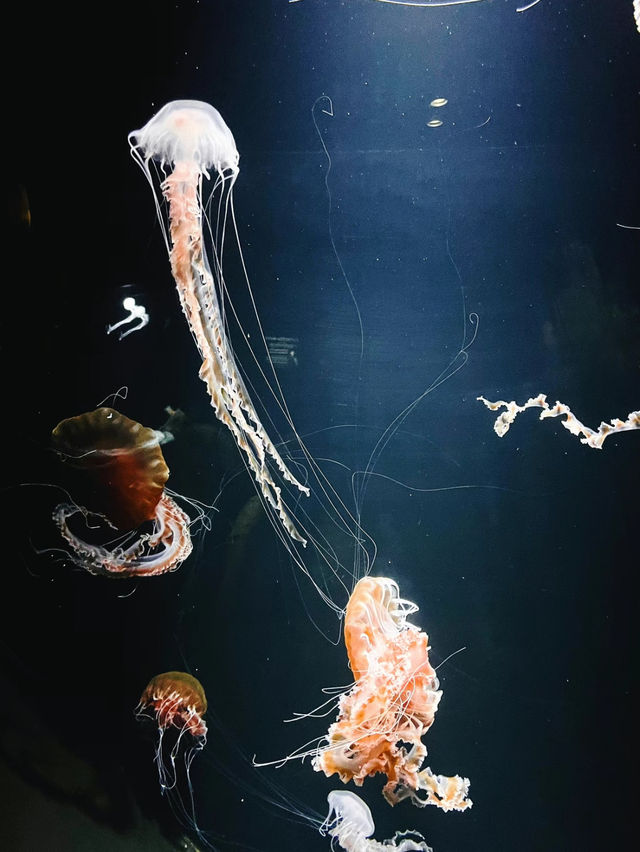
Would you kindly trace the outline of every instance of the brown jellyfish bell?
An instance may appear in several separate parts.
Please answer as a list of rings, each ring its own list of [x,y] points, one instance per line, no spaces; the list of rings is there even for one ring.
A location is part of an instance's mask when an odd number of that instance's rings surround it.
[[[134,421],[111,408],[105,407],[63,420],[52,432],[52,446],[68,464],[81,471],[89,482],[110,522],[120,529],[128,530],[154,518],[156,508],[170,474],[160,447],[161,434]]]
[[[207,727],[203,717],[207,709],[207,699],[201,683],[193,676],[185,672],[171,671],[154,676],[145,688],[136,711],[136,716],[144,716],[146,710],[152,710],[160,730],[164,730],[170,727],[187,732],[194,738],[203,740],[202,746],[206,737]]]

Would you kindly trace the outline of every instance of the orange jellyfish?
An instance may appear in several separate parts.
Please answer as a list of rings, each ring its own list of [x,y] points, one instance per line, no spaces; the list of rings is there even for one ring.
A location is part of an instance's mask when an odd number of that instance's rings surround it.
[[[150,576],[176,570],[191,553],[192,545],[189,530],[190,519],[164,489],[169,473],[160,446],[161,433],[141,425],[111,408],[104,407],[61,421],[52,432],[53,449],[79,472],[91,496],[92,511],[76,503],[61,503],[54,509],[53,518],[63,537],[72,549],[71,560],[93,574],[115,577]],[[151,529],[138,529],[147,522],[151,523]],[[81,533],[78,528],[83,522],[86,529]]]
[[[128,134],[132,155],[142,169],[155,192],[150,162],[155,161],[163,177],[159,190],[168,204],[168,229],[161,215],[161,197],[155,195],[156,206],[182,308],[202,359],[199,375],[206,385],[215,414],[230,431],[255,479],[261,495],[291,538],[305,545],[306,541],[296,528],[285,505],[278,477],[289,482],[308,495],[309,491],[289,470],[266,431],[249,396],[234,357],[221,307],[226,287],[222,262],[228,211],[233,212],[233,187],[239,172],[239,156],[232,133],[218,111],[207,103],[194,100],[180,100],[168,103],[141,128]],[[211,239],[212,257],[207,257],[203,221],[207,223]],[[208,199],[203,199],[203,184],[214,176]],[[216,219],[211,224],[207,219],[209,209]]]
[[[171,671],[154,676],[145,688],[135,712],[138,719],[150,718],[157,723],[158,735],[155,760],[158,769],[161,791],[170,797],[171,804],[179,819],[187,824],[209,846],[195,822],[193,795],[190,777],[190,768],[193,757],[206,746],[207,725],[203,718],[207,708],[207,700],[203,687],[196,678],[185,672]],[[178,758],[182,756],[190,806],[186,808],[178,788]],[[169,732],[176,735],[168,745],[165,740]]]
[[[346,648],[356,683],[340,698],[338,720],[331,725],[325,742],[319,748],[313,760],[313,768],[330,776],[336,772],[344,783],[352,780],[360,787],[366,777],[381,772],[388,778],[382,792],[390,805],[408,797],[417,805],[433,804],[444,810],[463,810],[472,804],[467,798],[469,780],[458,776],[448,777],[434,774],[430,768],[421,768],[427,752],[421,738],[433,723],[442,693],[435,672],[428,659],[428,636],[406,620],[419,609],[416,605],[400,598],[397,584],[392,579],[365,577],[358,582],[348,602],[344,628]]]

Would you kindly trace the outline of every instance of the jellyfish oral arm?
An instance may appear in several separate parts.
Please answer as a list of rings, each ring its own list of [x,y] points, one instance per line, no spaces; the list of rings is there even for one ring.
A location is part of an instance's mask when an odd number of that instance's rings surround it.
[[[157,506],[153,532],[140,534],[132,533],[127,537],[133,537],[130,544],[109,548],[87,542],[71,530],[68,520],[79,512],[87,518],[89,514],[107,524],[107,519],[96,513],[89,513],[77,505],[61,504],[56,507],[53,518],[62,536],[72,549],[71,560],[93,574],[115,577],[152,576],[177,570],[192,552],[192,544],[189,532],[189,518],[167,494],[163,494]]]
[[[194,162],[176,162],[172,173],[163,181],[162,190],[169,205],[171,247],[170,254],[171,266],[182,306],[202,359],[199,375],[205,383],[216,415],[230,430],[243,453],[265,499],[277,513],[284,527],[293,539],[305,544],[305,539],[298,533],[283,503],[280,487],[274,481],[267,465],[267,454],[274,462],[283,477],[308,496],[309,491],[291,473],[265,431],[250,399],[236,365],[227,339],[214,282],[203,248],[202,214],[199,200],[202,171]],[[237,171],[220,179],[235,181]]]
[[[558,401],[552,407],[548,404],[546,395],[540,393],[537,397],[528,399],[523,405],[519,405],[514,401],[506,402],[502,400],[492,402],[481,396],[476,398],[492,411],[505,410],[500,413],[494,424],[494,430],[499,437],[503,437],[509,429],[518,414],[530,408],[538,408],[542,409],[539,420],[560,416],[565,418],[561,424],[573,435],[580,438],[581,443],[585,444],[594,449],[601,449],[606,438],[610,435],[628,431],[640,429],[640,410],[630,412],[626,420],[614,419],[607,423],[602,421],[597,430],[591,429],[578,420],[567,405]]]

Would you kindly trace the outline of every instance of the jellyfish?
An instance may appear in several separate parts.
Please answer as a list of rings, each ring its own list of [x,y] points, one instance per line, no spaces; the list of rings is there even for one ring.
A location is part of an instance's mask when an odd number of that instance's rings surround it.
[[[499,437],[503,437],[509,429],[518,414],[530,408],[542,408],[539,419],[563,417],[562,424],[572,435],[580,438],[581,443],[585,444],[594,449],[602,449],[605,439],[610,435],[628,431],[640,429],[640,410],[630,412],[624,421],[618,418],[612,419],[609,423],[602,421],[597,430],[588,427],[578,420],[567,405],[558,401],[551,407],[547,401],[546,395],[540,393],[537,397],[528,399],[523,405],[519,405],[514,401],[507,402],[502,400],[492,402],[480,395],[477,400],[483,402],[492,412],[505,408],[498,416],[494,424],[494,430]]]
[[[375,830],[375,825],[369,808],[365,802],[353,792],[344,790],[333,790],[328,795],[329,813],[319,829],[321,834],[327,834],[347,852],[383,852],[390,850],[397,850],[397,852],[434,852],[418,832],[397,832],[393,839],[380,842],[370,838]]]
[[[150,719],[157,724],[158,734],[155,759],[162,795],[167,794],[172,807],[178,818],[196,832],[206,845],[210,846],[203,837],[195,821],[193,794],[190,776],[190,769],[193,758],[206,746],[207,726],[203,716],[207,710],[207,699],[201,683],[190,674],[178,671],[171,671],[156,675],[151,679],[143,692],[135,711],[137,720]],[[179,788],[179,760],[184,769],[184,776],[189,798],[189,808],[185,807]],[[167,742],[168,735],[174,735],[171,742]]]
[[[106,333],[109,334],[127,324],[135,322],[128,330],[120,333],[119,340],[123,339],[132,333],[145,327],[149,322],[149,315],[146,309],[142,304],[138,305],[133,297],[125,297],[122,303],[124,309],[128,312],[126,317],[114,323],[107,326]]]
[[[63,420],[52,432],[53,447],[64,460],[77,470],[90,495],[92,511],[77,503],[61,503],[54,510],[53,519],[66,542],[71,546],[71,561],[93,574],[114,577],[150,576],[176,570],[191,553],[190,518],[164,489],[169,473],[160,445],[161,433],[141,425],[111,408],[103,407]],[[86,529],[81,535],[77,528],[83,521]]]
[[[345,642],[355,684],[340,697],[338,720],[331,725],[325,742],[319,746],[313,760],[313,768],[330,776],[337,773],[345,784],[351,779],[360,787],[366,777],[381,772],[388,778],[382,793],[392,806],[406,797],[419,806],[432,804],[446,811],[467,809],[473,803],[467,798],[469,779],[456,776],[448,777],[434,774],[430,768],[421,768],[427,752],[421,738],[431,726],[442,694],[436,674],[428,659],[428,636],[406,620],[419,609],[414,603],[400,598],[396,582],[386,578],[365,577],[356,584],[346,609],[344,628]]]
[[[239,172],[239,156],[232,133],[218,111],[207,103],[194,100],[180,100],[167,103],[141,128],[128,134],[132,155],[143,170],[152,188],[182,308],[202,360],[199,375],[206,385],[215,414],[230,431],[256,481],[259,492],[291,538],[305,545],[306,541],[296,528],[285,505],[281,486],[275,479],[286,480],[307,496],[310,492],[290,471],[264,428],[242,378],[231,347],[221,306],[224,297],[225,285],[222,257],[229,208],[233,212],[232,191]],[[155,189],[150,167],[151,160],[156,162],[163,177],[159,189],[168,206],[168,229],[161,215],[161,200]],[[207,256],[203,226],[210,206],[217,216],[211,233],[212,257]],[[203,185],[213,177],[208,202],[203,197]]]
[[[185,672],[172,671],[157,675],[151,679],[143,692],[135,712],[137,718],[148,718],[151,711],[158,727],[158,737],[156,760],[162,790],[175,786],[175,761],[185,736],[189,738],[187,766],[189,766],[195,754],[203,749],[206,743],[207,727],[203,717],[207,709],[207,700],[203,687],[196,678]],[[166,732],[172,728],[177,730],[177,738],[170,751],[168,765],[163,754],[163,740]]]

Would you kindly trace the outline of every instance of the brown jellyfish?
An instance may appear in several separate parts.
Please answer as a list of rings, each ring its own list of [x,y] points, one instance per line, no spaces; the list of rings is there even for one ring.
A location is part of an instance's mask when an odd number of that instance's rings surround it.
[[[170,727],[175,727],[182,733],[187,732],[196,740],[203,740],[201,747],[206,739],[207,727],[203,717],[207,709],[207,700],[203,687],[197,679],[188,673],[176,671],[171,671],[154,676],[143,692],[136,712],[138,716],[145,715],[146,710],[152,709],[161,732]]]
[[[65,461],[73,466],[91,496],[91,510],[75,503],[59,504],[52,515],[62,535],[72,549],[71,559],[90,573],[121,577],[154,575],[176,570],[192,551],[189,529],[190,518],[163,489],[170,474],[160,447],[161,433],[141,425],[111,408],[104,407],[64,420],[52,432],[53,447]],[[69,519],[82,515],[88,534],[85,539],[69,525]],[[151,530],[138,530],[146,521],[151,523]],[[124,535],[114,538],[113,529],[122,530]],[[101,540],[105,531],[110,535],[107,543]]]

